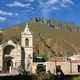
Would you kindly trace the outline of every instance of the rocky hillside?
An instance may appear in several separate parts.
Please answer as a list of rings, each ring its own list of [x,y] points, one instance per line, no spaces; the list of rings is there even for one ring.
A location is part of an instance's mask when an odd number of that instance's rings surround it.
[[[59,30],[66,30],[74,32],[80,32],[80,28],[77,26],[72,22],[62,22],[59,20],[54,20],[41,18],[34,18],[35,21],[41,23],[42,24],[46,24],[44,25],[49,26]]]
[[[73,52],[78,53],[80,52],[80,28],[75,25],[75,24],[68,22],[69,23],[64,23],[58,20],[52,20],[40,18],[32,18],[32,20],[31,18],[29,22],[28,22],[30,30],[31,31],[33,35],[34,49],[34,53],[39,54],[48,54],[52,56],[56,55],[60,56],[64,56],[66,54],[68,56],[73,54],[75,53]],[[0,34],[0,44],[2,44],[2,43],[12,39],[14,43],[18,43],[20,46],[21,42],[20,44],[21,38],[21,34],[20,34],[24,29],[26,24],[25,22],[14,26],[13,26],[1,29]]]

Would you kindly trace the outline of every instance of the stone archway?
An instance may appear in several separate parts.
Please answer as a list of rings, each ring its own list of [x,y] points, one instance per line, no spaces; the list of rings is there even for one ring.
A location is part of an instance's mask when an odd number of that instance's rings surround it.
[[[3,50],[3,55],[10,55],[10,53],[15,47],[12,45],[7,45]]]
[[[11,68],[13,64],[13,60],[12,62],[13,57],[11,55],[11,51],[16,48],[12,45],[8,45],[4,47],[3,52],[3,72],[8,73],[9,73]]]

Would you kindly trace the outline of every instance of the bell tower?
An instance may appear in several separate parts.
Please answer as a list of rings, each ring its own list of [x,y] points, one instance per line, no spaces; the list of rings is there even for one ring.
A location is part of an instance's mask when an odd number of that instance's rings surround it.
[[[28,26],[28,24],[26,24],[26,26],[24,30],[21,34],[21,45],[24,49],[25,57],[25,61],[24,65],[25,63],[25,68],[26,70],[30,70],[30,66],[33,61],[33,38],[32,34],[29,29]]]

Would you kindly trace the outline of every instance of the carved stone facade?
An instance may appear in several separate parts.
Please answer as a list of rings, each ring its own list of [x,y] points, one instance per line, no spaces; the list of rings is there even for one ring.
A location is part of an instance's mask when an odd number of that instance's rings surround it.
[[[30,31],[29,30],[28,26],[27,24],[24,30],[21,34],[21,45],[16,44],[11,41],[13,40],[9,40],[9,41],[4,43],[0,45],[0,72],[7,73],[18,73],[18,69],[21,65],[22,66],[26,69],[24,70],[30,71],[31,69],[31,64],[33,61],[33,37]]]

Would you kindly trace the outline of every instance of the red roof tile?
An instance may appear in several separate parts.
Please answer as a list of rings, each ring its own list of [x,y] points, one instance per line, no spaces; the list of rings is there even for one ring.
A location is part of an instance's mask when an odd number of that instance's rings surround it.
[[[66,59],[62,57],[59,57],[57,58],[52,59],[49,61],[54,62],[67,62],[76,63],[80,63],[80,60],[66,60]]]

